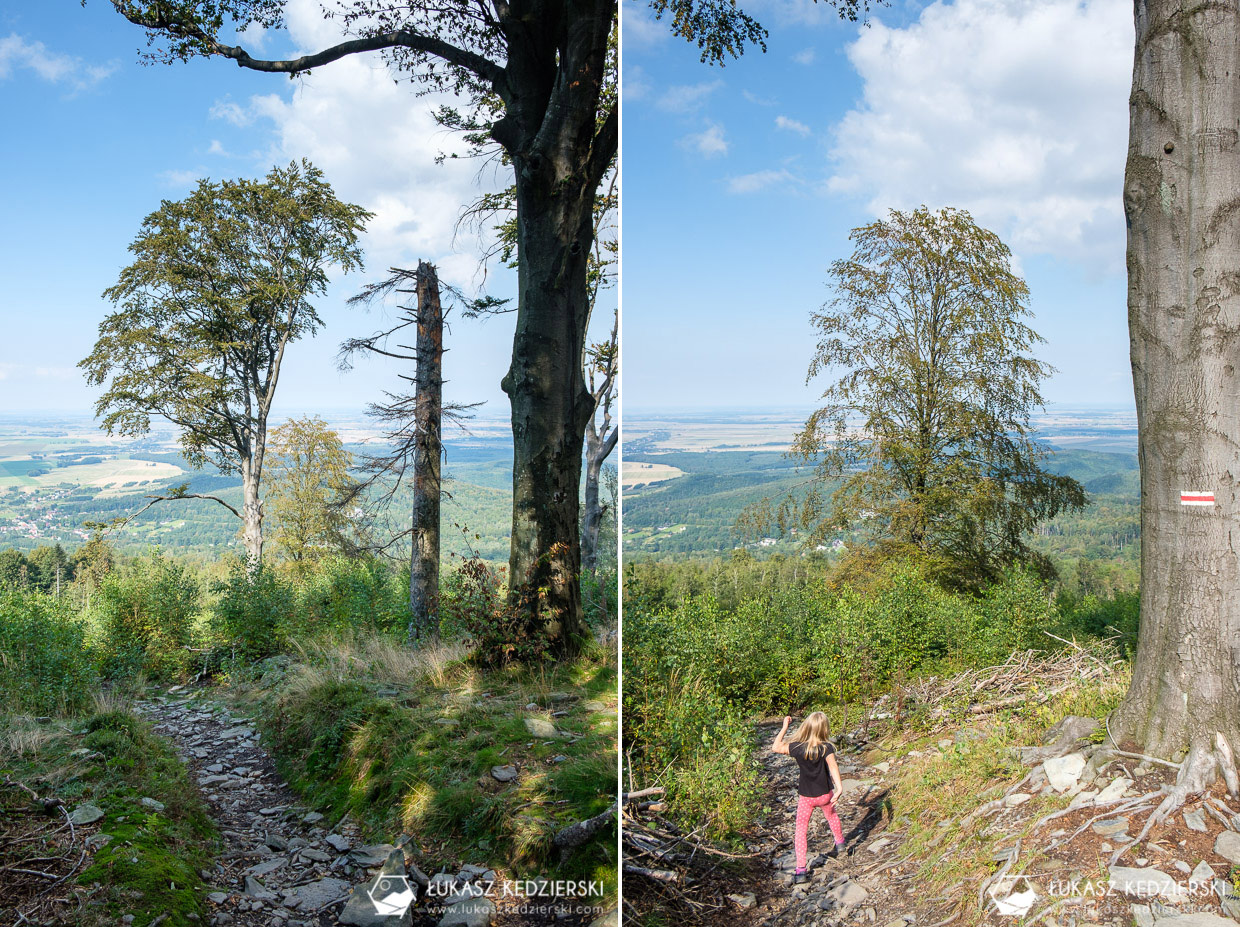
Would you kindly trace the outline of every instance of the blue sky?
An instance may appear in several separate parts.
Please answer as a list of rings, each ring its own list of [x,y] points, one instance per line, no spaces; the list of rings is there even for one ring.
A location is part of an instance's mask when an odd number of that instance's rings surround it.
[[[1132,405],[1131,376],[1128,364],[1121,195],[1133,37],[1131,4],[1123,0],[959,0],[951,3],[895,3],[876,12],[869,28],[839,22],[828,6],[788,0],[757,0],[743,5],[771,29],[768,54],[751,51],[722,69],[705,67],[694,49],[651,20],[641,0],[624,0],[624,327],[625,409],[810,406],[821,390],[803,382],[814,344],[809,315],[827,299],[826,272],[831,261],[849,254],[848,231],[891,208],[963,206],[1010,244],[1032,291],[1035,326],[1047,340],[1040,355],[1060,370],[1043,388],[1049,402],[1079,405]]]
[[[297,343],[289,353],[277,400],[277,415],[320,409],[357,409],[399,383],[392,367],[370,362],[342,376],[333,361],[340,340],[379,328],[383,316],[345,307],[344,300],[393,265],[411,266],[420,257],[438,262],[443,280],[471,290],[480,284],[477,236],[454,228],[460,208],[498,180],[475,161],[434,164],[436,153],[457,150],[460,142],[434,125],[429,114],[441,98],[415,98],[406,85],[396,87],[377,56],[346,58],[300,81],[245,71],[223,60],[144,66],[137,59],[144,35],[117,15],[106,0],[45,0],[39,3],[0,0],[0,119],[6,129],[0,151],[0,278],[5,282],[0,297],[0,409],[12,414],[24,408],[89,411],[96,397],[74,365],[90,351],[107,304],[100,296],[127,261],[126,246],[161,200],[185,197],[198,177],[263,176],[273,165],[305,156],[324,169],[337,194],[378,213],[365,238],[367,274],[335,279],[330,296],[319,304],[328,325],[314,341]],[[445,362],[448,399],[487,403],[480,415],[506,417],[508,404],[499,387],[511,347],[511,318],[455,322]],[[290,0],[288,33],[244,36],[251,49],[273,56],[330,44],[339,35],[321,18],[316,0]],[[514,274],[493,267],[484,283],[497,296],[514,295]]]

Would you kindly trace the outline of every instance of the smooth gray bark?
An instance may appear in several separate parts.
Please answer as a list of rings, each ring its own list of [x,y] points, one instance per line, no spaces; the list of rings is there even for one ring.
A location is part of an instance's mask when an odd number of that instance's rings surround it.
[[[1235,3],[1206,2],[1187,7],[1176,0],[1137,0],[1136,44],[1124,202],[1128,228],[1129,322],[1141,465],[1141,625],[1132,686],[1109,724],[1115,739],[1134,741],[1150,754],[1177,759],[1188,754],[1179,785],[1191,791],[1218,774],[1218,733],[1233,745],[1240,744],[1240,376],[1240,146],[1240,10]],[[1183,506],[1179,494],[1186,490],[1212,491],[1217,503],[1208,507]]]

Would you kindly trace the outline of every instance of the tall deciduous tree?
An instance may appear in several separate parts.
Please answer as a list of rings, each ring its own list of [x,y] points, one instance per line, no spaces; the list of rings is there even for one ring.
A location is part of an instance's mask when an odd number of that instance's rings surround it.
[[[148,432],[153,416],[178,426],[183,454],[194,467],[211,462],[223,472],[241,476],[244,499],[240,510],[220,497],[188,493],[184,484],[147,505],[173,498],[208,498],[222,505],[243,522],[243,541],[252,564],[261,558],[263,544],[260,487],[266,449],[267,425],[286,349],[293,342],[316,331],[322,320],[310,300],[325,294],[330,266],[346,272],[362,267],[358,236],[370,214],[360,207],[339,201],[319,170],[306,162],[273,169],[264,180],[202,181],[187,199],[166,202],[144,220],[141,231],[129,248],[135,259],[104,294],[117,308],[102,321],[93,351],[80,363],[91,385],[108,385],[95,407],[108,434],[139,435]]]
[[[852,528],[871,535],[882,552],[912,552],[930,559],[950,582],[973,588],[996,578],[1007,564],[1032,557],[1023,537],[1039,521],[1085,504],[1083,489],[1071,478],[1050,473],[1039,465],[1046,452],[1033,438],[1028,416],[1043,405],[1038,383],[1051,369],[1029,353],[1041,339],[1028,324],[1027,286],[1010,268],[1010,252],[996,235],[976,225],[967,212],[951,209],[934,212],[922,207],[853,230],[854,254],[830,267],[835,297],[812,319],[820,335],[808,379],[825,372],[836,376],[793,444],[793,455],[818,463],[817,478],[807,492],[749,513],[759,526],[772,520],[807,531],[806,541],[822,541],[830,532]]]
[[[580,586],[579,493],[584,430],[593,406],[582,372],[589,309],[587,281],[595,191],[616,155],[619,117],[613,93],[605,93],[609,39],[616,22],[617,0],[448,0],[442,4],[421,0],[350,0],[329,10],[354,36],[326,49],[290,60],[262,60],[224,38],[225,27],[281,26],[284,0],[110,0],[119,13],[148,31],[157,58],[167,61],[203,56],[225,58],[252,70],[295,75],[354,54],[377,52],[422,88],[453,91],[471,101],[467,113],[441,112],[446,122],[500,146],[512,165],[516,190],[519,253],[518,300],[511,364],[501,383],[511,402],[514,445],[514,490],[509,593],[514,606],[538,612],[561,651],[571,650],[583,632]]]
[[[271,432],[267,465],[268,479],[264,508],[274,523],[273,540],[294,564],[313,561],[328,553],[345,551],[350,545],[349,538],[354,529],[348,510],[338,503],[350,493],[353,483],[350,474],[352,457],[335,431],[319,416],[288,420]]]
[[[1141,466],[1141,624],[1132,684],[1124,702],[1109,721],[1111,734],[1161,758],[1183,759],[1175,787],[1148,823],[1147,830],[1223,772],[1234,795],[1238,787],[1233,750],[1240,748],[1240,560],[1236,557],[1240,529],[1240,405],[1236,401],[1240,372],[1240,230],[1236,197],[1240,184],[1240,158],[1238,154],[1240,9],[1230,3],[1185,4],[1163,0],[1139,0],[1135,5],[1136,43],[1124,201],[1128,231],[1128,311]],[[1183,492],[1212,493],[1213,504],[1182,505]]]

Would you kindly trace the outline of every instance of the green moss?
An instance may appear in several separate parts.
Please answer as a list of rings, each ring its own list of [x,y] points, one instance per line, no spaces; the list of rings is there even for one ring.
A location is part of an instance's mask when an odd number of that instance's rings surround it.
[[[605,832],[563,864],[550,840],[559,828],[601,812],[614,798],[616,775],[616,731],[614,715],[585,712],[579,702],[589,698],[614,699],[615,671],[588,658],[552,671],[524,672],[510,668],[487,674],[448,674],[439,685],[429,682],[397,697],[379,694],[385,686],[361,672],[346,680],[310,667],[292,673],[267,696],[260,722],[271,739],[278,768],[309,804],[330,815],[352,814],[373,839],[391,839],[402,832],[437,842],[435,866],[446,857],[482,861],[518,877],[542,874],[553,868],[559,877],[601,878],[613,895],[616,882],[615,831]],[[549,691],[566,691],[569,714],[555,719],[558,727],[582,736],[545,745],[531,737],[524,724],[526,703],[544,704]],[[499,783],[490,776],[491,767],[512,763],[522,771],[516,783]]]
[[[86,717],[75,733],[61,726],[46,726],[51,733],[19,757],[0,757],[0,773],[22,781],[43,782],[43,789],[71,806],[88,799],[106,812],[98,830],[112,839],[95,853],[76,880],[88,888],[82,911],[74,921],[85,927],[117,924],[124,915],[133,914],[135,927],[143,927],[164,913],[167,927],[201,927],[206,913],[201,902],[206,890],[197,872],[211,864],[216,843],[215,828],[185,769],[168,743],[153,734],[148,725],[127,711],[115,710]],[[164,804],[158,814],[142,804],[144,796]],[[18,722],[0,717],[0,727]],[[82,756],[80,746],[94,752]]]

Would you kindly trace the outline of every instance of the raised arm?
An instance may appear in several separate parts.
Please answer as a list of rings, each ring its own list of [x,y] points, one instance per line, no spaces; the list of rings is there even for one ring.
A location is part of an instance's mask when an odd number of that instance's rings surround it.
[[[784,740],[791,722],[791,717],[786,715],[779,733],[770,747],[770,751],[774,753],[788,755],[789,753],[788,744]]]

